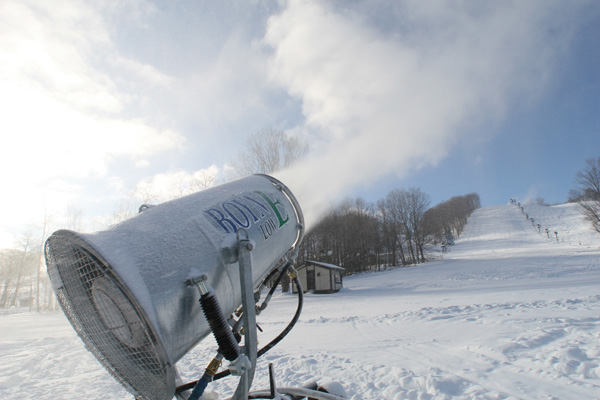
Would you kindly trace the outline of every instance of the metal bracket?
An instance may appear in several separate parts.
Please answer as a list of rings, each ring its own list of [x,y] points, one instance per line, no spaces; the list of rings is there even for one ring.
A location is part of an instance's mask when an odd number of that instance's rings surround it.
[[[243,227],[237,231],[240,281],[242,298],[244,333],[244,343],[243,352],[250,362],[250,367],[243,371],[240,381],[232,400],[248,400],[248,393],[254,377],[257,355],[257,338],[256,315],[254,297],[254,290],[252,276],[252,255],[251,253],[254,248],[254,242],[249,239],[249,233]]]

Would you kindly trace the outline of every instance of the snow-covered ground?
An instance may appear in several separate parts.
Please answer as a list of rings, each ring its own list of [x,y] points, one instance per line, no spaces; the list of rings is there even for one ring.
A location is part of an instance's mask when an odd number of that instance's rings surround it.
[[[591,231],[572,205],[528,208],[529,214],[544,227],[564,233],[564,240],[549,239],[528,222],[515,205],[483,207],[472,214],[463,237],[443,259],[420,266],[346,277],[343,291],[333,295],[307,295],[301,320],[286,339],[264,356],[258,364],[254,388],[267,387],[267,363],[273,362],[280,386],[299,386],[310,380],[341,382],[350,399],[600,399],[600,235]],[[84,348],[62,313],[33,314],[23,313],[0,316],[0,399],[119,399],[132,397],[120,387]],[[295,309],[296,297],[290,294],[278,294],[258,321],[266,332],[258,338],[264,345],[287,324]],[[184,378],[196,379],[215,352],[215,345],[211,339],[204,341],[177,364]],[[220,399],[228,398],[238,379],[227,378],[209,385],[208,390],[220,393]]]

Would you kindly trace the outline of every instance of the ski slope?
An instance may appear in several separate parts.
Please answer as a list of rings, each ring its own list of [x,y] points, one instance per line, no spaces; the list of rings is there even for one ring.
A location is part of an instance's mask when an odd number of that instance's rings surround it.
[[[488,206],[475,211],[470,218],[464,234],[443,258],[420,266],[345,277],[343,291],[333,295],[306,295],[303,316],[288,337],[259,361],[254,388],[267,388],[267,364],[273,362],[280,386],[299,386],[310,380],[341,382],[349,399],[600,399],[600,236],[590,230],[573,205],[531,208],[527,210],[536,222],[559,232],[559,242],[536,229],[515,205]],[[84,348],[62,313],[35,314],[19,313],[0,317],[0,399],[120,399],[132,397],[119,386]],[[285,327],[295,310],[296,295],[279,293],[258,320],[265,332],[258,337],[263,345]],[[197,379],[217,348],[210,338],[204,341],[177,364],[185,379]],[[210,384],[207,390],[219,393],[221,399],[227,398],[237,385],[237,379],[229,378]]]

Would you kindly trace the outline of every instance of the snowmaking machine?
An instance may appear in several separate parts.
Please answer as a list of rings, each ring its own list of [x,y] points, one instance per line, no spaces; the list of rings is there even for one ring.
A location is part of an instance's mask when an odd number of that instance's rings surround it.
[[[284,338],[298,320],[302,308],[303,292],[294,267],[304,232],[304,221],[301,209],[295,197],[283,183],[268,175],[253,175],[155,206],[141,206],[139,214],[103,231],[87,234],[64,230],[57,231],[46,241],[45,254],[49,277],[62,309],[87,348],[112,375],[137,399],[154,400],[215,398],[215,394],[204,390],[210,382],[232,375],[240,378],[231,400],[266,399],[304,399],[341,400],[342,396],[313,388],[279,388],[275,383],[274,365],[269,365],[269,389],[251,391],[257,359]],[[265,309],[277,285],[286,272],[297,287],[298,305],[294,317],[282,332],[262,348],[258,349],[256,316]],[[184,383],[175,364],[196,345],[212,333],[218,346],[213,359],[195,381]],[[261,303],[261,293],[272,279],[274,284]],[[219,372],[224,360],[228,365]]]

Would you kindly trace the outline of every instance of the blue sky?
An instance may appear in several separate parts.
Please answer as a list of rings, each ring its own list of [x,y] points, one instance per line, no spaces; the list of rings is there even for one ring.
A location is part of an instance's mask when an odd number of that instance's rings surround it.
[[[566,202],[569,189],[573,189],[576,171],[582,168],[584,159],[600,156],[600,68],[600,24],[594,24],[579,32],[555,76],[540,99],[531,104],[514,106],[503,119],[477,129],[485,132],[482,139],[460,145],[438,165],[426,168],[402,181],[401,185],[411,185],[420,187],[431,195],[435,204],[453,195],[471,192],[479,192],[483,205],[501,204],[511,197],[522,199],[541,197],[551,204]],[[381,190],[386,191],[388,186],[384,183]]]
[[[38,229],[46,214],[57,228],[66,226],[68,217],[79,216],[79,229],[101,229],[119,209],[140,204],[142,191],[157,202],[181,192],[181,183],[195,176],[211,176],[221,183],[230,177],[229,167],[250,134],[266,128],[278,128],[309,142],[311,151],[304,163],[277,175],[297,196],[309,220],[315,220],[334,200],[351,195],[375,201],[394,188],[419,187],[431,196],[432,205],[459,194],[479,192],[483,205],[502,204],[512,197],[524,199],[541,197],[551,204],[565,201],[577,170],[590,158],[600,156],[600,4],[594,1],[437,2],[401,1],[184,1],[178,2],[131,0],[98,4],[69,0],[56,7],[35,1],[4,1],[0,5],[0,105],[3,111],[0,162],[3,180],[10,194],[0,202],[0,247],[8,247],[21,232]]]

